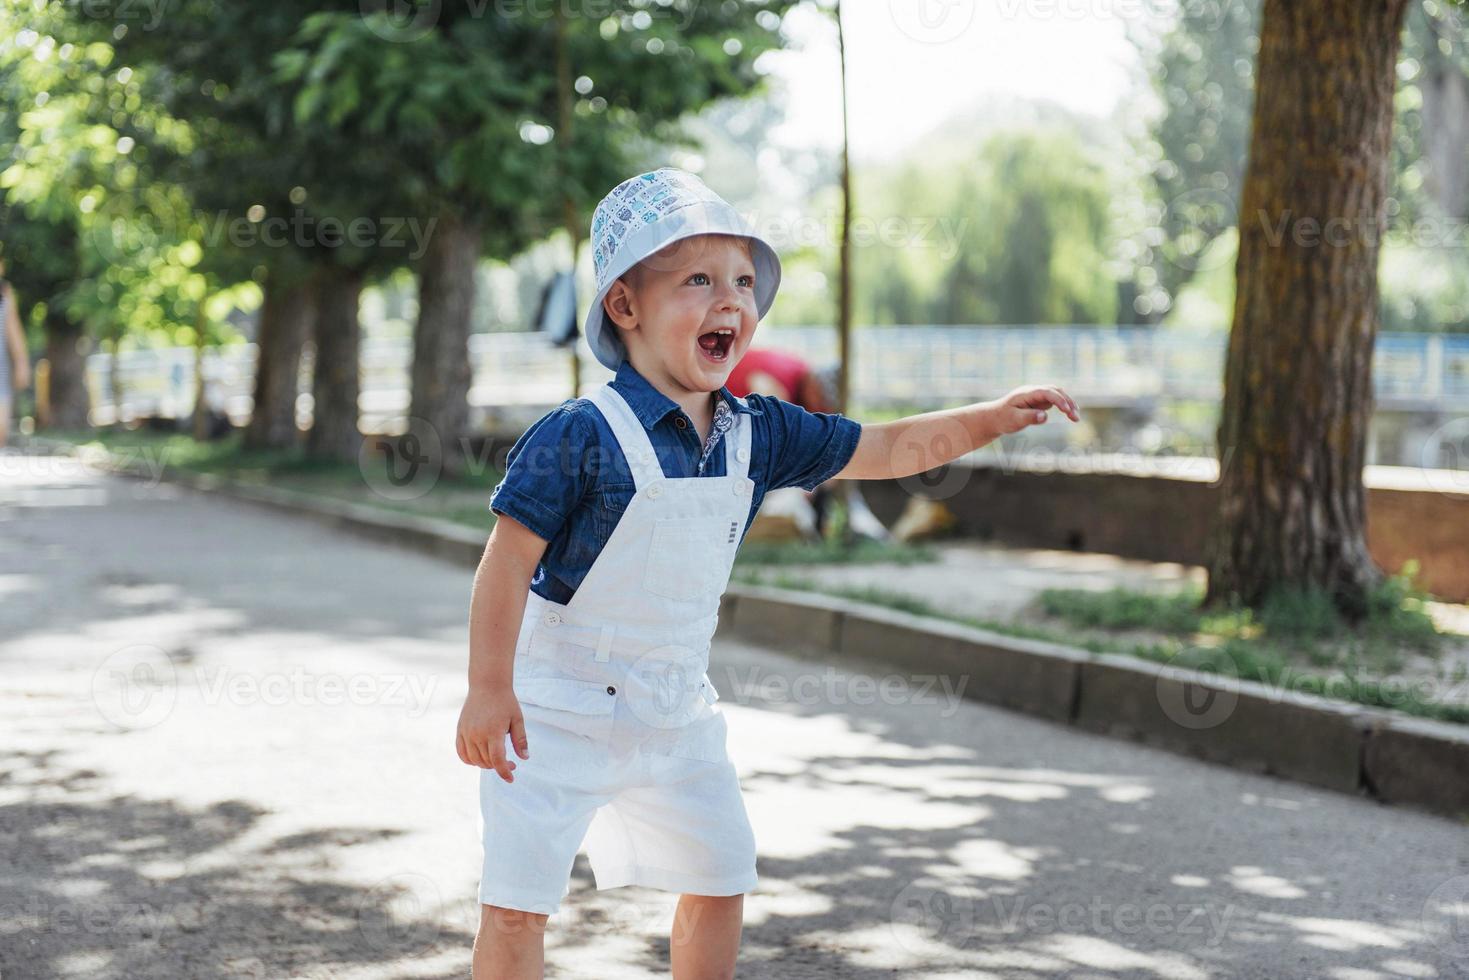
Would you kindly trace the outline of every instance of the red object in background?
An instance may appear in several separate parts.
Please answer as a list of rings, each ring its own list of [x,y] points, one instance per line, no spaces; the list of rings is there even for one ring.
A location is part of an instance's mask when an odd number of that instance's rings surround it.
[[[744,397],[753,391],[774,396],[804,407],[802,396],[805,378],[810,372],[810,365],[798,355],[772,349],[751,347],[731,370],[726,385],[731,393],[738,397]]]

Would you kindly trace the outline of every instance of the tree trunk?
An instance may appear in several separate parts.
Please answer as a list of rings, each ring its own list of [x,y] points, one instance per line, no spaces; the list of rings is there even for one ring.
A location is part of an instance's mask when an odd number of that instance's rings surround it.
[[[419,273],[419,314],[415,329],[411,382],[411,418],[437,436],[445,473],[462,472],[464,457],[460,441],[468,435],[468,396],[472,375],[468,347],[475,292],[475,273],[480,252],[481,229],[449,214],[438,220]]]
[[[315,458],[351,462],[357,459],[362,439],[359,428],[360,348],[359,304],[364,275],[360,271],[333,266],[324,266],[317,295],[315,371],[313,387],[313,422],[306,441],[307,454]]]
[[[1227,357],[1224,400],[1217,436],[1221,467],[1221,513],[1211,545],[1207,605],[1236,597],[1254,608],[1277,586],[1321,587],[1353,623],[1365,612],[1365,592],[1383,579],[1366,550],[1363,466],[1372,401],[1371,362],[1378,320],[1377,263],[1385,212],[1396,61],[1407,0],[1266,0],[1262,20],[1252,139],[1241,207],[1236,303]]]
[[[207,441],[210,428],[210,409],[207,390],[204,366],[207,349],[207,319],[204,301],[199,301],[197,308],[195,326],[195,349],[194,366],[195,402],[192,417],[192,437],[197,441]]]
[[[43,411],[38,405],[37,420],[38,427],[66,431],[84,431],[92,427],[89,419],[90,399],[85,376],[86,356],[82,349],[83,333],[82,326],[53,309],[47,313],[44,321],[46,350],[45,354],[48,364],[48,405]]]
[[[273,276],[266,281],[257,334],[257,360],[252,414],[242,439],[246,449],[292,449],[300,443],[300,433],[296,423],[296,407],[302,348],[310,333],[315,304],[315,296],[311,279],[289,284]]]

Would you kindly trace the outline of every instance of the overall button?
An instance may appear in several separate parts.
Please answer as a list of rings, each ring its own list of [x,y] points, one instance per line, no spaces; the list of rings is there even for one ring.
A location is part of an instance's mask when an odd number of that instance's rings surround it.
[[[744,479],[734,484],[732,488],[734,495],[739,496],[744,496],[748,494],[752,485]]]
[[[615,694],[616,689],[615,686],[609,685],[606,689],[608,694]]]
[[[745,448],[739,448],[736,453],[736,458],[742,462],[748,461],[750,454],[749,450]]]
[[[649,486],[646,490],[646,494],[649,498],[654,499],[660,497],[663,491],[662,485],[656,483]]]
[[[544,623],[549,626],[557,626],[561,621],[561,617],[559,613],[554,610],[548,610],[543,617]]]

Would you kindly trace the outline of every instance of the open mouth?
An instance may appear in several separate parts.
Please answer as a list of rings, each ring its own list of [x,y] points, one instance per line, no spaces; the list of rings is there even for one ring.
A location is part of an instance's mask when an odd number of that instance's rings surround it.
[[[719,330],[707,332],[698,338],[698,345],[706,358],[715,363],[721,363],[727,360],[735,338],[734,331],[728,328],[724,328]]]

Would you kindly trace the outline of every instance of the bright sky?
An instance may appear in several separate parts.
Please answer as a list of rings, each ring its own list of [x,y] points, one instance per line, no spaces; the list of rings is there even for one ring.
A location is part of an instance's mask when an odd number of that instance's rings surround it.
[[[872,162],[897,153],[969,103],[997,94],[1052,100],[1077,111],[1106,116],[1129,89],[1137,57],[1124,32],[1124,17],[1153,18],[1165,15],[1171,0],[845,0],[844,9],[853,162]],[[787,81],[790,96],[788,124],[772,135],[783,144],[837,149],[841,133],[839,64],[835,25],[830,17],[803,6],[792,11],[784,22],[794,50],[770,53],[772,73]]]

